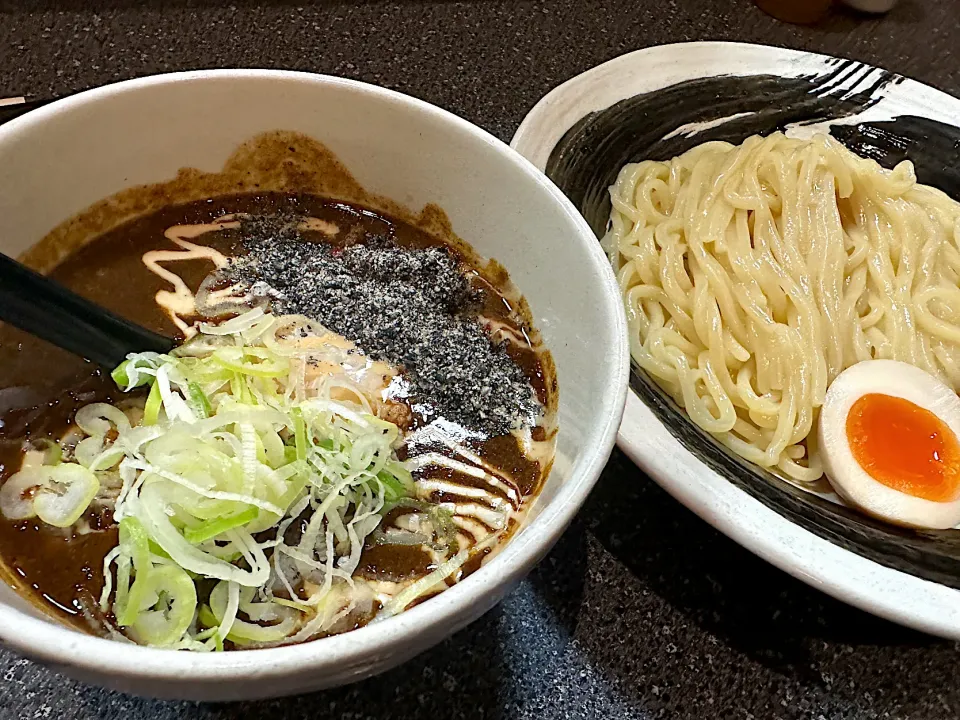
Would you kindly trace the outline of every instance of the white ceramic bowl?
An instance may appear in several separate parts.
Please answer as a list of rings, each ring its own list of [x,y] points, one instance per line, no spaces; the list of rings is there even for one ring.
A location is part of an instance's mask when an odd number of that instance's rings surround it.
[[[347,683],[393,667],[464,627],[498,602],[552,547],[590,491],[612,449],[626,394],[628,362],[624,319],[613,274],[589,227],[557,188],[517,153],[477,127],[426,103],[377,87],[340,79],[292,72],[230,70],[174,74],[121,83],[75,95],[0,126],[0,250],[13,256],[22,253],[53,227],[102,198],[130,186],[170,179],[184,165],[216,172],[239,144],[260,132],[281,129],[298,131],[324,142],[366,188],[417,210],[430,201],[445,209],[456,232],[484,256],[499,259],[528,300],[538,328],[555,359],[559,384],[559,430],[556,462],[528,523],[485,567],[451,589],[397,617],[346,634],[291,647],[212,654],[198,654],[142,648],[84,635],[49,619],[7,587],[0,587],[0,640],[9,647],[83,680],[138,694],[208,700],[241,699],[288,694]]]

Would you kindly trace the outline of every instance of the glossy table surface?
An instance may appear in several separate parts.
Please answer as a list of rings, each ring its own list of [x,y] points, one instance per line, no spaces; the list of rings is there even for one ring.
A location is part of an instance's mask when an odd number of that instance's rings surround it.
[[[752,556],[683,509],[617,452],[578,520],[544,562],[498,609],[435,649],[388,674],[347,688],[282,700],[217,706],[144,700],[83,686],[0,649],[0,718],[237,719],[245,720],[435,718],[814,718],[950,718],[960,715],[957,645],[902,629],[842,605]],[[703,39],[768,43],[856,58],[960,94],[960,14],[954,0],[902,0],[892,13],[879,19],[838,11],[816,27],[795,27],[771,19],[747,0],[604,0],[417,2],[258,0],[0,0],[0,96],[54,97],[116,80],[167,71],[213,67],[275,67],[330,73],[385,85],[440,105],[508,140],[526,112],[545,92],[573,75],[625,52],[655,44]]]

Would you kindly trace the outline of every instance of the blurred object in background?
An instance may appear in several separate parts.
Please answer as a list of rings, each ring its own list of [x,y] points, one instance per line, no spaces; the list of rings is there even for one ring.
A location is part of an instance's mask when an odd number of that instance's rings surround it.
[[[850,7],[868,13],[884,13],[890,10],[896,4],[897,0],[843,0],[844,3]]]
[[[776,18],[787,22],[803,24],[815,23],[824,17],[830,9],[833,0],[755,0],[757,5],[763,10]]]
[[[4,98],[0,97],[0,124],[23,114],[37,105],[37,103],[27,101],[25,97],[18,97]]]
[[[810,24],[818,22],[827,14],[832,4],[832,0],[755,0],[756,4],[767,13],[783,21],[802,24]],[[868,13],[884,13],[890,10],[896,4],[897,0],[842,0],[843,3],[857,10]]]

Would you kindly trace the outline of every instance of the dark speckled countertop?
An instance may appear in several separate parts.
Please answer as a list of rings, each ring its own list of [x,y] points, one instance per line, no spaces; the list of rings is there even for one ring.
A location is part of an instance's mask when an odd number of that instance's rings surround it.
[[[580,517],[545,561],[501,606],[450,640],[392,672],[347,688],[282,700],[219,706],[148,701],[83,686],[0,650],[0,718],[159,720],[233,718],[245,720],[453,718],[809,718],[813,720],[892,718],[932,719],[960,717],[960,651],[956,645],[913,633],[846,607],[757,559],[689,513],[616,452]],[[312,70],[378,83],[441,105],[508,140],[526,112],[546,91],[583,70],[628,51],[655,44],[702,39],[725,39],[775,44],[856,58],[960,94],[960,4],[955,0],[904,0],[882,20],[839,12],[815,28],[779,24],[745,0],[608,0],[416,2],[258,0],[0,0],[0,95],[56,96],[121,79],[180,69],[251,66]]]

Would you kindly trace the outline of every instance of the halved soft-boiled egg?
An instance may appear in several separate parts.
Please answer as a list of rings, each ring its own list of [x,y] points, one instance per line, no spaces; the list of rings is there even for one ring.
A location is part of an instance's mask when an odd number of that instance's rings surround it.
[[[939,529],[950,528],[960,523],[960,397],[940,380],[915,366],[893,360],[872,360],[856,364],[841,373],[829,387],[819,418],[819,442],[826,475],[838,495],[851,504],[876,517],[905,526]]]

